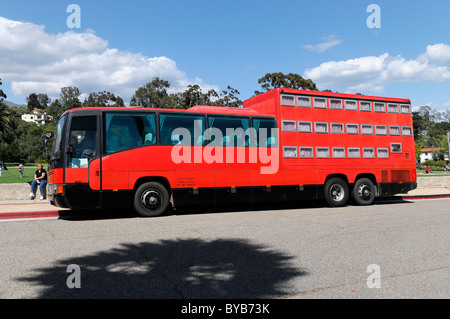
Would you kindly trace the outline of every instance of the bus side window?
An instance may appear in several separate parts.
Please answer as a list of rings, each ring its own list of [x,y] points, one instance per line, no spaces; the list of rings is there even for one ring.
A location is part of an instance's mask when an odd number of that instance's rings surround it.
[[[253,119],[253,124],[254,132],[256,135],[254,138],[255,146],[262,147],[278,147],[277,128],[275,119]]]
[[[174,145],[181,143],[182,145],[199,146],[203,145],[203,138],[202,138],[204,131],[204,116],[198,115],[174,114],[160,114],[159,118],[160,126],[160,143],[163,145]]]
[[[156,131],[155,114],[151,113],[128,113],[118,112],[116,113],[107,113],[105,117],[105,125],[106,129],[105,140],[105,149],[106,153],[111,153],[144,145],[156,144]]]
[[[231,116],[227,117],[223,116],[209,116],[208,120],[210,136],[210,145],[221,146],[229,146],[244,147],[249,146],[250,142],[250,122],[249,118],[243,117]],[[218,140],[218,136],[215,135],[221,135],[222,140]]]

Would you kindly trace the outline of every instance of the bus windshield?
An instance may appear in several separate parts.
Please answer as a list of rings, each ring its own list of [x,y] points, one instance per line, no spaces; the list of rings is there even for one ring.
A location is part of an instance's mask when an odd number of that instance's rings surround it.
[[[54,140],[53,147],[50,160],[51,159],[53,161],[59,159],[61,155],[61,145],[62,137],[67,117],[68,116],[63,116],[58,122],[56,131],[56,135]]]

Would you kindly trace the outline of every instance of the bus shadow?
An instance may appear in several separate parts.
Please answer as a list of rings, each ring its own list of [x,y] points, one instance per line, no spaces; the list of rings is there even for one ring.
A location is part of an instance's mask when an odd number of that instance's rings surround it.
[[[247,211],[291,210],[319,208],[328,209],[334,209],[326,204],[323,200],[302,200],[300,201],[276,202],[242,203],[238,204],[204,205],[193,205],[182,206],[175,209],[169,209],[163,216],[192,215],[196,215],[216,213],[239,213]],[[70,221],[83,221],[109,219],[118,219],[141,218],[132,208],[128,209],[97,209],[75,210],[65,210],[59,211],[59,219]],[[413,203],[402,198],[390,197],[388,198],[379,198],[374,201],[373,205],[388,205]],[[351,198],[346,206],[359,206]]]
[[[38,288],[40,292],[39,298],[168,298],[172,299],[217,298],[272,298],[292,293],[289,282],[298,277],[307,275],[307,272],[293,265],[294,257],[265,246],[241,239],[219,239],[208,241],[197,239],[175,239],[156,242],[124,243],[114,248],[88,255],[57,260],[47,267],[34,269],[28,277],[17,278],[17,280]]]

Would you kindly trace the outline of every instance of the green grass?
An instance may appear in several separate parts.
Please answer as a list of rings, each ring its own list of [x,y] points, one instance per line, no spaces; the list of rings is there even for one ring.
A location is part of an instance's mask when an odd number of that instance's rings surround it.
[[[448,171],[439,171],[431,169],[431,173],[427,174],[426,175],[425,170],[417,170],[417,175],[422,177],[429,176],[450,176],[450,172]]]
[[[8,170],[6,170],[2,169],[2,173],[0,179],[0,184],[13,183],[25,183],[29,181],[33,181],[34,179],[34,174],[38,167],[34,166],[25,166],[24,172],[23,174],[23,178],[20,178],[20,174],[18,170],[18,166],[8,166],[7,164]]]

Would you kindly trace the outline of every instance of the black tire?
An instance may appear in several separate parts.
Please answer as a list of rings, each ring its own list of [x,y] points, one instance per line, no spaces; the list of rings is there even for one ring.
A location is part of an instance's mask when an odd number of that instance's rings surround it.
[[[170,197],[168,190],[164,186],[157,182],[148,182],[139,186],[135,193],[134,200],[134,207],[136,211],[140,216],[147,217],[153,217],[158,216],[166,212],[167,208],[169,207]]]
[[[348,186],[346,182],[340,178],[335,177],[328,180],[325,185],[324,190],[324,196],[327,202],[330,206],[337,207],[343,206],[346,204],[349,197],[349,191]]]
[[[376,192],[375,186],[371,180],[367,178],[362,178],[357,180],[355,184],[352,192],[352,196],[356,202],[360,205],[368,205],[372,204],[375,198]]]

